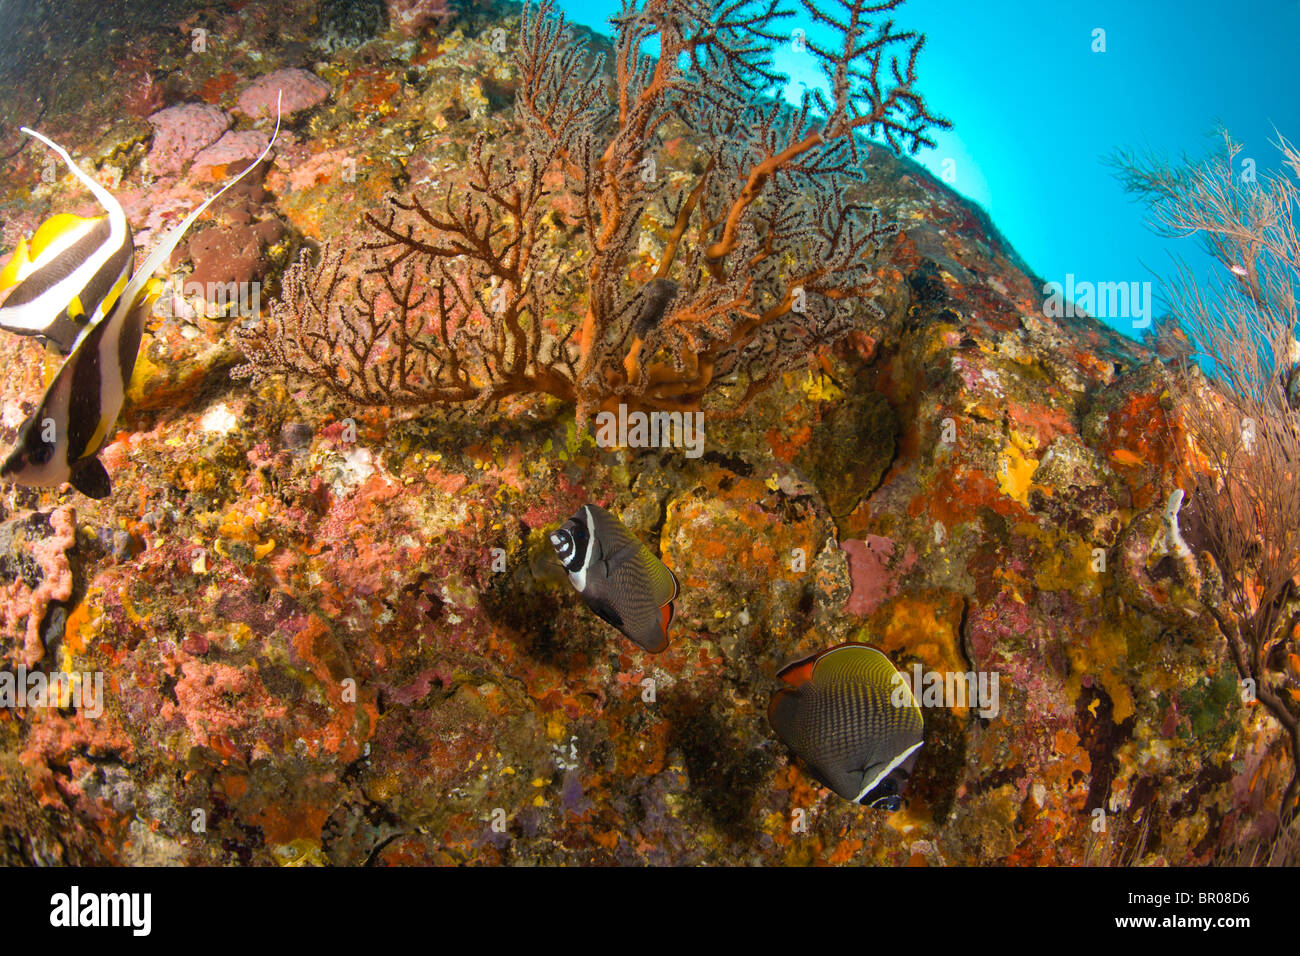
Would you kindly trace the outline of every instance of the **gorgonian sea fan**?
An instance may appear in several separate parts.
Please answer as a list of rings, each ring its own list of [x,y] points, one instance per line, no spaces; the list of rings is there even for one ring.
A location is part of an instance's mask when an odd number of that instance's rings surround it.
[[[615,18],[612,57],[596,54],[548,0],[523,12],[513,56],[520,149],[479,137],[470,148],[463,179],[434,196],[391,197],[383,213],[363,216],[368,238],[332,246],[316,265],[304,258],[290,268],[269,319],[235,334],[249,361],[238,373],[295,372],[352,401],[370,404],[466,403],[479,408],[509,395],[541,391],[576,403],[580,423],[604,406],[694,411],[708,398],[714,413],[734,412],[818,347],[842,337],[875,311],[870,256],[896,227],[851,198],[863,180],[861,153],[868,135],[915,153],[945,121],[930,113],[915,86],[915,66],[924,39],[885,18],[902,2],[803,2],[804,20],[780,2],[626,1]],[[830,87],[792,106],[782,96],[786,79],[771,67],[776,45],[790,43],[794,23],[817,24],[835,43],[798,42],[826,73]],[[645,52],[657,40],[658,58]]]

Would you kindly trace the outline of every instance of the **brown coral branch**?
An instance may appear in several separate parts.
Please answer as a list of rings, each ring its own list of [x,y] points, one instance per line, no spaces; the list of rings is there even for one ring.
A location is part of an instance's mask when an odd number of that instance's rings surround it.
[[[1185,474],[1206,548],[1223,580],[1223,599],[1209,611],[1230,646],[1238,674],[1254,681],[1256,698],[1287,731],[1293,774],[1280,803],[1284,820],[1296,814],[1300,792],[1300,705],[1273,689],[1281,678],[1273,659],[1294,642],[1294,627],[1300,619],[1297,590],[1300,569],[1300,423],[1300,349],[1295,338],[1298,315],[1294,283],[1300,255],[1300,154],[1283,139],[1279,145],[1292,171],[1265,178],[1258,186],[1239,182],[1233,162],[1239,148],[1225,133],[1222,153],[1182,168],[1121,153],[1115,162],[1127,187],[1148,201],[1155,229],[1169,236],[1195,236],[1225,270],[1205,284],[1181,262],[1165,285],[1175,317],[1196,351],[1200,366],[1184,360],[1176,396],[1187,447],[1175,450],[1188,458]]]
[[[855,135],[882,131],[888,143],[923,144],[927,127],[940,124],[912,88],[919,38],[878,17],[899,3],[831,0],[835,16],[811,7],[841,38],[833,48],[812,50],[831,78],[833,103],[812,96],[796,109],[785,105],[771,60],[780,21],[792,15],[779,0],[731,0],[719,5],[672,0],[626,0],[616,18],[610,69],[565,22],[553,0],[525,4],[515,58],[519,82],[514,114],[522,129],[523,155],[505,155],[506,140],[475,139],[460,173],[436,197],[405,196],[361,217],[369,235],[346,255],[330,252],[315,270],[304,261],[291,268],[269,320],[241,333],[251,375],[273,368],[314,380],[349,400],[397,405],[451,401],[482,405],[519,392],[542,391],[576,403],[579,422],[612,400],[665,408],[699,407],[709,393],[750,397],[817,347],[849,332],[858,315],[872,312],[869,255],[889,233],[876,216],[848,199],[863,179]],[[659,174],[660,135],[672,124],[678,141],[702,157],[679,190],[684,170]],[[644,237],[663,235],[649,284],[641,287]],[[791,294],[802,285],[809,307],[797,311]],[[651,40],[660,46],[657,60],[642,52]]]

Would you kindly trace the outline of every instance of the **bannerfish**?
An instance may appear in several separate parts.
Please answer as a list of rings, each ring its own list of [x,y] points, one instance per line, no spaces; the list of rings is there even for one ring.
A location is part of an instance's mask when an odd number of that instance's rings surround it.
[[[61,157],[78,180],[89,189],[106,213],[93,218],[59,213],[40,225],[30,240],[20,239],[14,253],[0,274],[0,328],[17,334],[38,336],[65,356],[83,329],[106,315],[130,276],[134,258],[132,233],[122,208],[109,192],[74,163],[65,150],[40,134],[24,129]]]
[[[267,157],[279,132],[279,110],[274,134],[258,158],[169,232],[118,291],[108,293],[100,318],[92,320],[81,332],[32,415],[22,424],[16,445],[0,467],[0,476],[23,486],[50,487],[67,482],[89,498],[103,498],[112,491],[108,475],[98,456],[119,413],[133,372],[145,322],[163,286],[152,274],[167,260],[187,230],[208,207]],[[88,186],[94,181],[80,173],[66,152],[39,133],[24,127],[23,131],[56,151]]]
[[[678,585],[673,573],[614,516],[599,506],[587,504],[549,537],[567,572],[571,583],[591,610],[648,652],[659,653],[667,647],[669,625],[673,617]]]
[[[780,739],[800,757],[819,781],[845,799],[892,812],[902,807],[902,794],[922,746],[923,723],[921,711],[908,684],[883,652],[867,644],[845,643],[787,665],[777,675],[791,687],[778,690],[769,704],[769,721]]]

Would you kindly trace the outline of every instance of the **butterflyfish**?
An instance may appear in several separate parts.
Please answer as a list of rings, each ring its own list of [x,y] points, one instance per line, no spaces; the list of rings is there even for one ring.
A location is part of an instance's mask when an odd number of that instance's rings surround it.
[[[590,609],[650,653],[662,652],[668,645],[668,628],[672,620],[678,585],[673,573],[614,516],[599,506],[587,504],[549,537],[567,572],[570,582]]]
[[[769,720],[778,737],[804,762],[814,777],[844,799],[887,811],[897,810],[922,744],[923,724],[921,711],[908,683],[883,652],[864,643],[842,644],[788,665],[777,674],[789,686],[776,692],[769,705]]]

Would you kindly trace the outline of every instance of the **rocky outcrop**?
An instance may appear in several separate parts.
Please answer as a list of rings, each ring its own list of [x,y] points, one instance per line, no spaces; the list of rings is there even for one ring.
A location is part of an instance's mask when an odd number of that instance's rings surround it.
[[[1201,589],[1168,561],[1167,373],[1152,354],[1092,320],[1046,317],[1041,288],[980,213],[911,163],[871,150],[872,200],[903,226],[878,261],[887,319],[764,396],[738,421],[705,418],[705,452],[602,450],[556,405],[518,400],[490,419],[341,408],[272,382],[251,391],[225,374],[234,360],[221,324],[167,316],[144,345],[131,400],[104,456],[115,490],[107,500],[18,490],[4,507],[0,583],[9,587],[5,659],[39,668],[103,672],[105,712],[94,720],[75,708],[0,709],[0,846],[9,862],[364,863],[1076,863],[1110,858],[1197,864],[1272,823],[1269,810],[1290,773],[1273,724],[1243,700],[1225,647],[1196,612]],[[267,199],[296,233],[320,236],[404,167],[412,180],[438,180],[470,130],[505,130],[509,111],[482,96],[480,77],[509,78],[507,61],[455,27],[413,45],[381,37],[396,59],[372,62],[340,46],[329,103],[280,154]],[[906,673],[975,674],[998,698],[925,705],[925,742],[904,810],[891,815],[847,804],[817,784],[776,740],[764,717],[779,667],[844,639],[880,645]],[[545,535],[588,500],[612,509],[672,567],[682,586],[669,651],[649,657],[589,612],[565,581]],[[5,339],[0,434],[8,443],[39,393],[36,346]],[[420,154],[361,168],[356,178],[299,174],[311,157],[418,141]],[[63,187],[36,191],[33,206],[67,202]],[[239,86],[215,84],[213,96],[230,106]],[[63,557],[71,586],[47,587]],[[127,179],[143,150],[121,150]],[[65,548],[47,535],[69,522]]]

